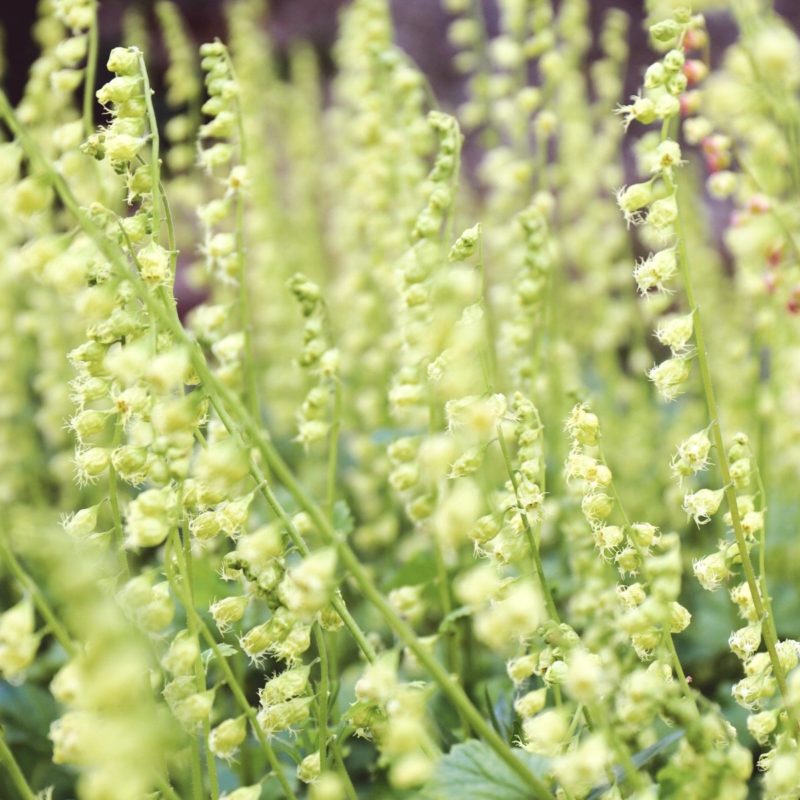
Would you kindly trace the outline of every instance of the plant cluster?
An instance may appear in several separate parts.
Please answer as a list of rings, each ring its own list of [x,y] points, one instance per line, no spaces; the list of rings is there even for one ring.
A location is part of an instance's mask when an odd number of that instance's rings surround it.
[[[175,6],[160,0],[155,10],[170,63],[155,92],[147,68],[147,28],[133,10],[124,24],[126,42],[100,55],[96,0],[41,0],[34,34],[41,51],[17,107],[0,91],[0,367],[0,768],[3,797],[96,800],[349,800],[420,798],[435,800],[800,798],[800,633],[797,590],[800,437],[800,40],[765,0],[695,3],[648,0],[647,30],[655,56],[635,97],[624,97],[630,20],[612,8],[593,32],[588,0],[498,0],[499,32],[491,36],[479,1],[443,0],[454,69],[464,76],[465,102],[444,111],[424,75],[395,42],[389,0],[353,0],[342,13],[333,84],[325,86],[314,51],[302,42],[279,54],[265,31],[266,0],[229,0],[226,37],[195,47]],[[736,42],[713,58],[705,19],[722,5],[739,27]]]

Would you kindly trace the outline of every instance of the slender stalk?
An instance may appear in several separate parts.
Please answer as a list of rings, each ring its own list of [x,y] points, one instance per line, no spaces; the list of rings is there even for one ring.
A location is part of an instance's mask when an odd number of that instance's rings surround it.
[[[204,791],[202,773],[202,767],[199,741],[197,735],[193,735],[190,742],[191,756],[191,784],[193,800],[203,800]]]
[[[171,785],[168,779],[158,773],[156,776],[156,782],[162,794],[169,800],[181,800]]]
[[[335,736],[331,741],[331,751],[333,755],[337,773],[341,777],[348,800],[358,800],[358,796],[354,786],[345,765],[339,744]]]
[[[235,418],[232,430],[244,432],[279,482],[283,484],[303,510],[307,512],[327,544],[335,546],[341,563],[350,574],[363,596],[374,605],[386,623],[410,649],[453,705],[463,711],[473,728],[509,767],[530,786],[536,798],[551,798],[547,785],[512,753],[510,748],[486,721],[461,688],[449,675],[437,660],[419,641],[415,633],[397,614],[375,585],[371,575],[343,537],[338,534],[315,501],[309,496],[282,458],[273,444],[237,397],[212,373],[198,344],[192,340],[180,323],[173,304],[168,309],[158,303],[138,276],[133,274],[124,253],[83,211],[66,183],[17,120],[5,94],[0,91],[0,115],[20,141],[27,154],[46,174],[67,208],[104,256],[123,274],[130,278],[135,291],[151,312],[161,320],[180,342],[188,346],[192,365],[217,408],[227,407]],[[231,689],[235,696],[237,691],[249,711],[248,718],[255,723],[255,713],[249,706],[228,665],[219,652],[216,642],[204,625],[199,629],[204,638],[210,637],[222,668],[233,685]],[[256,721],[257,735],[269,750],[268,758],[276,758]],[[279,772],[283,784],[286,778]]]
[[[237,263],[239,324],[244,336],[243,360],[244,392],[247,407],[254,418],[259,419],[259,410],[252,341],[253,324],[249,303],[245,249],[245,229],[244,214],[245,208],[244,187],[240,187],[235,194],[235,234]],[[247,141],[244,122],[244,116],[238,94],[235,101],[239,156],[239,164],[245,164],[247,160]],[[227,49],[224,48],[225,60],[235,83],[239,85],[233,62]]]
[[[88,31],[88,50],[86,62],[83,99],[83,120],[84,136],[89,137],[94,131],[94,117],[93,110],[98,54],[99,36],[97,15],[98,11],[98,3],[94,2],[91,22]]]
[[[113,544],[117,550],[117,556],[123,575],[127,578],[130,574],[127,554],[124,545],[123,527],[118,494],[118,476],[113,464],[109,463],[108,471],[109,497],[109,503],[113,522],[112,535]],[[120,444],[122,433],[122,423],[121,419],[115,422],[114,432],[111,445],[112,450]]]
[[[327,770],[328,717],[330,698],[328,653],[324,632],[317,622],[313,627],[313,633],[320,662],[320,678],[318,690],[318,715],[317,719],[319,731],[318,748],[320,756],[321,771]]]
[[[28,783],[12,752],[6,743],[2,728],[0,728],[0,762],[8,775],[10,780],[20,797],[24,800],[37,800],[37,795],[31,788]]]
[[[339,380],[334,377],[333,388],[333,414],[329,436],[329,449],[328,454],[326,508],[329,517],[333,522],[333,513],[336,496],[336,483],[338,460],[339,439],[341,428],[342,400],[341,395],[341,386]]]
[[[185,577],[184,590],[187,601],[194,607],[193,574],[192,565],[191,540],[188,531],[188,525],[184,523],[182,540],[183,548],[183,563],[185,567]],[[215,757],[208,746],[210,728],[210,724],[207,719],[204,723],[203,740],[205,744],[207,772],[212,800],[218,800],[219,794],[219,786],[215,761]],[[206,677],[201,654],[198,650],[194,668],[197,689],[200,693],[206,690]],[[199,635],[195,617],[187,613],[187,627],[193,639]],[[200,753],[198,737],[193,737],[192,743],[193,757],[196,756],[197,765],[200,766]],[[202,790],[202,779],[198,783]]]
[[[523,507],[520,500],[517,476],[513,468],[509,450],[502,429],[498,425],[497,430],[497,436],[507,473],[512,484],[518,509],[522,518],[533,569],[538,579],[548,613],[551,619],[559,625],[561,621],[549,585],[546,578],[540,552],[533,529],[530,524],[527,513]]]
[[[682,689],[687,699],[691,701],[696,714],[699,715],[695,693],[691,690],[676,649],[671,631],[664,626],[663,639],[671,655],[672,663]],[[636,551],[641,563],[641,570],[642,576],[646,581],[650,581],[646,564],[646,555],[634,536],[630,535],[631,523],[616,486],[616,482],[612,479],[610,486],[613,497],[622,517],[625,528],[629,534],[628,539]],[[601,444],[597,446],[601,463],[607,467],[609,466]]]
[[[437,539],[433,548],[437,574],[436,581],[443,618],[447,618],[453,610],[447,566],[441,548]],[[446,634],[446,656],[448,669],[456,676],[462,676],[461,661],[461,652],[458,639],[456,637],[457,629],[457,620],[452,628]],[[460,722],[465,735],[469,735],[469,723],[462,711],[457,709]]]
[[[485,267],[483,251],[483,233],[479,230],[478,241],[478,267],[481,284],[481,304],[483,311],[486,342],[485,347],[488,377],[487,382],[490,392],[494,392],[497,379],[497,357],[495,349],[497,327],[489,297],[489,285]]]
[[[184,593],[180,593],[188,617],[191,617],[196,628],[211,650],[223,674],[223,678],[240,708],[247,718],[265,754],[270,767],[281,785],[287,800],[297,800],[296,795],[287,780],[279,760],[258,722],[256,712],[249,703],[225,656],[221,651],[215,637]],[[187,587],[187,574],[180,542],[176,541],[177,530],[171,534],[173,541],[173,548],[182,584]]]
[[[0,538],[0,551],[13,576],[24,589],[29,592],[36,608],[47,624],[50,631],[70,657],[74,657],[78,652],[77,646],[62,623],[61,623],[34,579],[24,569],[10,547],[4,539]]]
[[[151,192],[153,208],[154,226],[154,238],[157,242],[161,219],[160,198],[159,191],[160,183],[160,139],[157,120],[152,100],[153,92],[151,88],[143,54],[139,52],[138,57],[140,72],[143,82],[143,93],[146,106],[151,144],[151,153],[150,164],[152,188]]]
[[[788,690],[785,672],[781,664],[776,650],[777,636],[762,599],[758,580],[750,557],[738,507],[736,492],[729,471],[717,404],[713,386],[700,308],[695,298],[687,252],[681,207],[678,202],[677,233],[677,250],[680,274],[688,304],[694,315],[694,333],[703,394],[713,442],[717,455],[717,462],[724,489],[724,494],[742,567],[752,598],[754,609],[759,620],[768,620],[762,629],[762,637],[767,649],[775,678],[786,709],[796,728],[800,729],[800,724],[788,700]]]

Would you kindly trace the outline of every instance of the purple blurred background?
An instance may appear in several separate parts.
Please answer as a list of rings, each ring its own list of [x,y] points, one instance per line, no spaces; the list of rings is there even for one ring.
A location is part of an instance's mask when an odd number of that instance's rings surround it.
[[[444,106],[455,104],[462,98],[463,80],[451,67],[452,52],[445,35],[447,20],[438,0],[391,0],[398,42],[428,75]],[[331,48],[336,37],[338,13],[348,0],[271,0],[268,25],[280,50],[298,38],[310,41],[320,55],[323,67],[329,74],[333,71]],[[28,68],[36,53],[30,34],[37,3],[31,0],[13,3],[6,0],[0,4],[0,22],[5,30],[9,69],[4,82],[12,100],[18,100],[26,79]],[[622,8],[630,15],[632,23],[630,31],[631,59],[627,84],[628,94],[636,90],[643,70],[652,59],[642,26],[644,13],[642,0],[591,0],[592,29],[597,30],[605,11],[612,7]],[[175,0],[198,43],[224,36],[223,0]],[[155,0],[101,0],[101,53],[119,43],[123,9],[136,5],[145,12],[153,32],[158,31],[152,10]],[[716,59],[735,35],[735,27],[725,12],[708,15],[712,44],[712,56]],[[775,0],[776,9],[796,27],[800,24],[800,4],[795,0]],[[151,67],[154,75],[158,75],[166,57],[155,34],[151,43]],[[483,0],[490,32],[497,28],[497,0]],[[101,69],[97,81],[102,82],[106,79]]]

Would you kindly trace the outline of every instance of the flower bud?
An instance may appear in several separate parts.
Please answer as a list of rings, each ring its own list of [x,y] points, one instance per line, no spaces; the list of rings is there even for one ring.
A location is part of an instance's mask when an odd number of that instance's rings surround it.
[[[216,757],[229,760],[233,758],[246,737],[247,731],[246,717],[242,716],[225,720],[210,731],[208,743],[209,749]]]
[[[692,518],[697,525],[706,525],[710,520],[712,515],[716,513],[720,506],[724,495],[724,489],[715,490],[702,489],[694,493],[689,493],[684,496],[683,508],[687,515]]]
[[[653,367],[647,373],[648,377],[655,385],[662,398],[667,401],[673,400],[683,393],[683,386],[690,374],[691,362],[686,357],[672,357]]]
[[[232,624],[241,620],[249,602],[249,598],[246,596],[232,596],[226,597],[212,604],[209,611],[219,631],[223,633],[230,629]]]
[[[192,674],[197,660],[200,654],[199,643],[196,638],[191,636],[187,630],[179,632],[173,640],[167,653],[162,661],[162,666],[175,677],[183,676]]]
[[[307,784],[313,783],[319,776],[321,767],[320,753],[318,750],[303,759],[297,768],[297,776],[300,781]]]

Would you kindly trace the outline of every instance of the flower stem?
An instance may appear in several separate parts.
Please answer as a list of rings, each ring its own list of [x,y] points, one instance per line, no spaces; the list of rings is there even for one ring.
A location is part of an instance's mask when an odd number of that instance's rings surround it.
[[[500,425],[497,429],[498,440],[506,469],[513,488],[518,509],[522,518],[527,542],[533,568],[537,576],[544,599],[548,614],[553,621],[560,625],[561,620],[545,575],[544,568],[539,547],[527,514],[520,501],[517,477],[513,467],[508,446]]]
[[[313,632],[320,661],[320,678],[318,690],[318,715],[317,719],[319,732],[318,746],[320,757],[320,765],[322,772],[327,769],[328,717],[328,709],[330,700],[329,691],[329,663],[327,645],[325,639],[325,633],[317,622],[313,627]]]
[[[24,569],[6,541],[0,538],[0,551],[13,576],[24,589],[29,592],[36,608],[47,624],[51,633],[71,658],[77,655],[78,649],[64,626],[59,620],[42,592],[35,581]]]
[[[184,592],[180,592],[186,613],[210,648],[221,671],[225,682],[237,703],[247,718],[266,756],[268,763],[281,785],[287,800],[298,800],[287,780],[280,762],[258,722],[256,712],[249,703],[228,662],[226,657],[221,651],[215,637]],[[177,529],[173,532],[173,549],[183,587],[188,586],[186,567],[180,542],[175,541],[178,536]]]
[[[796,728],[800,731],[800,725],[788,701],[788,691],[785,672],[776,653],[777,637],[774,626],[762,600],[758,580],[750,557],[738,507],[736,492],[730,475],[710,369],[700,308],[695,298],[688,259],[681,208],[678,202],[677,231],[677,250],[680,274],[688,304],[694,315],[694,333],[703,393],[713,442],[717,455],[717,461],[740,560],[751,595],[755,612],[759,620],[767,621],[762,630],[762,636],[767,649],[775,678],[786,709]]]
[[[28,783],[12,752],[6,743],[4,733],[2,728],[0,728],[0,762],[3,766],[17,792],[23,800],[37,800],[37,796]]]
[[[109,463],[108,471],[109,475],[108,481],[109,485],[109,501],[113,524],[112,541],[117,550],[117,555],[122,573],[126,579],[130,574],[127,555],[124,547],[123,534],[123,528],[119,502],[117,473],[112,463]],[[115,421],[113,437],[111,446],[112,450],[120,444],[122,433],[122,419]]]
[[[420,641],[413,630],[397,614],[376,586],[371,575],[343,537],[337,533],[321,509],[300,484],[271,441],[242,403],[210,370],[200,346],[192,340],[181,324],[173,305],[166,307],[157,302],[138,276],[133,274],[125,254],[115,242],[111,241],[80,207],[77,200],[62,177],[19,123],[4,93],[0,90],[0,115],[20,141],[27,154],[46,174],[65,206],[103,254],[123,274],[130,279],[138,296],[175,336],[178,341],[188,346],[192,365],[217,408],[228,407],[234,429],[244,432],[279,482],[283,484],[301,508],[306,511],[326,543],[336,547],[340,560],[367,601],[371,603],[402,642],[409,648],[452,704],[463,711],[473,729],[519,777],[531,787],[535,797],[549,800],[551,795],[545,783],[514,755],[506,743],[486,721],[462,689]],[[215,652],[235,696],[238,692],[266,752],[273,768],[280,766],[255,717],[213,637],[203,623],[199,630]],[[280,771],[279,776],[289,798],[296,797]]]
[[[84,135],[88,138],[94,131],[94,121],[93,106],[95,89],[99,39],[98,22],[98,3],[93,3],[91,22],[88,31],[88,50],[86,62],[83,99],[83,121]]]

